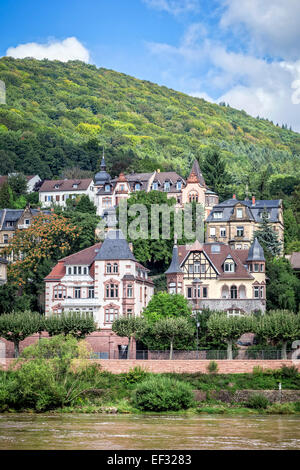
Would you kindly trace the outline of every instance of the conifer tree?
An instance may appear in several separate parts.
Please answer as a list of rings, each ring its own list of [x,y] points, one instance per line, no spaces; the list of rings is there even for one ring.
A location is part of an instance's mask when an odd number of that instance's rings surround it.
[[[263,247],[266,254],[268,254],[272,257],[280,255],[282,250],[282,243],[278,239],[278,235],[273,229],[268,219],[268,213],[265,208],[261,216],[262,220],[257,231],[254,232],[254,239],[257,238],[259,242]]]
[[[221,198],[227,197],[228,193],[227,187],[230,182],[229,176],[226,170],[225,160],[222,158],[220,149],[216,146],[211,146],[207,151],[204,161],[201,165],[205,181],[208,187],[217,193]]]

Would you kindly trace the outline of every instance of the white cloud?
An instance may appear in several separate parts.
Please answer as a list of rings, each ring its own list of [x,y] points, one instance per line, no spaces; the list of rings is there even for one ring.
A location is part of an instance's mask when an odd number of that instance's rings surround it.
[[[272,62],[243,53],[230,52],[223,44],[204,38],[200,42],[186,41],[186,34],[178,47],[162,44],[153,43],[149,45],[151,52],[160,58],[165,67],[164,72],[166,77],[168,69],[168,77],[173,77],[172,87],[196,96],[212,101],[218,102],[223,101],[227,102],[233,107],[244,110],[254,116],[267,117],[275,123],[287,123],[292,125],[293,129],[300,131],[300,61],[276,61]],[[210,98],[213,93],[215,99]]]
[[[53,40],[49,41],[46,44],[32,43],[21,44],[15,47],[7,48],[6,55],[15,58],[19,58],[32,57],[41,60],[45,58],[52,60],[59,60],[65,62],[69,60],[80,60],[84,62],[89,62],[90,56],[89,51],[74,37],[70,37],[61,41]]]
[[[193,12],[198,11],[199,4],[199,0],[143,0],[149,7],[161,11],[165,11],[176,16],[177,15],[188,12]]]
[[[245,29],[249,33],[253,48],[258,49],[262,53],[270,54],[276,57],[297,59],[299,55],[300,29],[299,25],[300,11],[300,0],[222,0],[225,9],[221,18],[220,25],[226,28],[237,28],[236,31],[245,35]]]

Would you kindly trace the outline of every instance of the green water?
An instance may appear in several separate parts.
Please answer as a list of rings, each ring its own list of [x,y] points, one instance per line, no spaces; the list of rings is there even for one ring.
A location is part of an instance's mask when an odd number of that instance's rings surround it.
[[[134,415],[50,414],[33,415],[29,414],[1,414],[0,419],[0,450],[48,450],[53,449],[80,450],[111,449],[115,450],[124,449],[155,449],[159,450],[164,449],[223,449],[300,449],[300,416],[260,415],[243,416],[205,415],[188,416]]]

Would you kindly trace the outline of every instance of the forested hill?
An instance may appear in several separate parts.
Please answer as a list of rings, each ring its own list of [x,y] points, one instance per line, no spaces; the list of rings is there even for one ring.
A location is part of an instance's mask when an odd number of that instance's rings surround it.
[[[175,169],[185,176],[195,156],[201,161],[207,147],[216,144],[222,149],[233,184],[245,183],[249,176],[266,171],[274,175],[279,173],[294,175],[300,172],[300,134],[275,125],[265,119],[252,118],[243,111],[238,111],[230,107],[213,104],[146,81],[139,80],[124,74],[75,61],[64,63],[57,61],[26,59],[14,59],[6,57],[0,59],[0,79],[6,83],[6,104],[0,105],[0,175],[16,170],[29,174],[38,173],[42,178],[59,177],[67,167],[76,167],[94,172],[99,164],[99,156],[104,145],[110,169],[113,174],[123,169],[139,171],[151,171],[157,168],[164,170]]]

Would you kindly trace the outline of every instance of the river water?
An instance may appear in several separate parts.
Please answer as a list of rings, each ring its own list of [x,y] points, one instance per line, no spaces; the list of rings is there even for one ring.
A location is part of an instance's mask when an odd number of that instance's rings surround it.
[[[283,416],[277,415],[237,415],[231,416],[202,414],[198,415],[112,415],[90,414],[15,414],[0,414],[0,450],[94,450],[103,449],[107,450],[134,449],[164,450],[172,449],[185,450],[200,449],[218,450],[235,449],[300,449],[300,415],[293,415]]]

